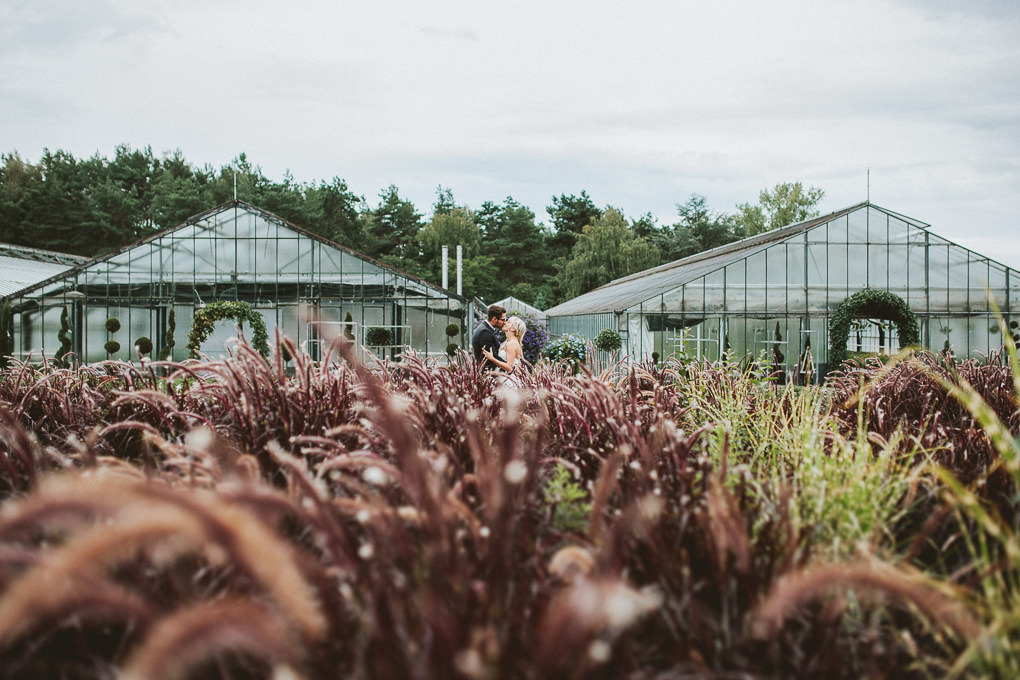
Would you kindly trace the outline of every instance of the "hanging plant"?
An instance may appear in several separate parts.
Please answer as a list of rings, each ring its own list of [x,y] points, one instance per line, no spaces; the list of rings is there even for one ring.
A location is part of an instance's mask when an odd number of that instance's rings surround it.
[[[622,338],[618,331],[610,328],[606,328],[597,334],[593,342],[594,346],[601,351],[610,353],[619,350],[622,346]]]
[[[864,289],[844,299],[830,316],[829,323],[829,364],[838,367],[846,358],[846,346],[852,322],[856,318],[867,318],[884,319],[893,322],[896,326],[901,348],[919,344],[919,325],[916,316],[902,298],[890,292],[876,289]]]
[[[242,301],[218,301],[209,304],[196,312],[194,319],[187,346],[190,358],[196,359],[200,357],[199,351],[202,344],[213,331],[216,322],[225,319],[233,319],[242,326],[246,322],[250,324],[253,333],[252,345],[257,352],[268,361],[270,353],[268,342],[268,333],[263,317],[247,303]]]

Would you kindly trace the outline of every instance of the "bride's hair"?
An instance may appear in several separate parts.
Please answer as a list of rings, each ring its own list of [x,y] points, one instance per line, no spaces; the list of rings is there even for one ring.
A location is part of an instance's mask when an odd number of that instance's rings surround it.
[[[526,332],[526,323],[519,317],[513,316],[515,317],[509,317],[506,321],[506,325],[513,329],[518,339],[523,339],[523,337]]]

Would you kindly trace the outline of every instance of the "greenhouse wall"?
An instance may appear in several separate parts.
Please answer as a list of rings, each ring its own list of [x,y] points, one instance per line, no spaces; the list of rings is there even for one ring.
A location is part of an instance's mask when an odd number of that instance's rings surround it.
[[[72,351],[87,363],[113,358],[135,360],[134,341],[145,335],[153,342],[152,357],[158,357],[165,344],[171,309],[175,317],[173,360],[188,358],[187,343],[196,312],[212,301],[245,301],[263,317],[274,345],[275,328],[299,343],[308,343],[310,352],[322,354],[325,341],[342,332],[349,313],[358,340],[363,342],[365,328],[382,327],[391,332],[392,344],[371,350],[382,357],[397,358],[404,346],[433,355],[445,355],[447,324],[456,323],[463,329],[453,342],[464,343],[468,302],[439,288],[358,255],[245,204],[236,201],[105,258],[87,264],[10,297],[16,331],[15,356],[54,357],[59,349],[60,314],[66,306],[72,323]],[[202,352],[213,358],[225,355],[225,342],[236,337],[236,322],[223,320],[202,345]],[[115,316],[120,322],[120,330],[109,333],[105,322]],[[109,340],[116,340],[121,348],[111,356],[104,347]]]
[[[989,293],[1007,321],[1020,327],[1020,282],[1018,272],[930,233],[924,224],[869,204],[837,213],[724,247],[715,256],[698,256],[640,275],[622,278],[586,295],[582,304],[592,309],[591,313],[562,316],[550,309],[550,326],[557,332],[575,332],[590,337],[610,324],[625,330],[625,355],[642,360],[675,356],[715,360],[726,350],[735,358],[745,357],[776,364],[788,378],[796,380],[806,365],[813,364],[816,376],[828,370],[828,317],[848,297],[867,288],[886,291],[904,300],[919,321],[921,344],[937,351],[949,346],[959,356],[982,357],[1001,348],[1003,341]],[[883,318],[856,318],[846,345],[849,354],[892,354],[900,348],[895,325]],[[641,301],[626,307],[619,316],[598,310],[600,295],[608,302],[636,298]],[[654,284],[661,291],[643,298],[637,287]],[[676,278],[676,285],[663,285],[667,275]]]

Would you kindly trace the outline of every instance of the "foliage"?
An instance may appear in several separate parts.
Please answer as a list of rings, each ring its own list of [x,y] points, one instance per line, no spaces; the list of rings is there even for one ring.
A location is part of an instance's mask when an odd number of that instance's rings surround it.
[[[111,317],[106,320],[105,325],[106,330],[110,333],[115,333],[121,329],[121,323],[119,319],[115,317]]]
[[[489,300],[500,299],[523,283],[533,283],[539,279],[545,279],[553,275],[553,263],[545,246],[546,232],[530,209],[508,196],[501,204],[486,201],[474,214],[474,218],[481,231],[482,238],[480,256],[487,259],[492,268],[492,278],[485,281],[475,279],[474,293],[478,297]]]
[[[60,346],[56,358],[58,362],[62,362],[66,361],[66,356],[71,352],[72,346],[72,340],[70,332],[69,313],[66,305],[62,307],[60,319],[60,328],[57,335]]]
[[[9,298],[4,298],[2,309],[0,312],[0,369],[7,368],[8,362],[8,358],[13,351],[14,345],[14,331],[12,311]]]
[[[774,332],[774,342],[772,346],[773,359],[776,365],[782,365],[785,360],[785,354],[782,352],[780,343],[783,341],[780,324],[777,320]]]
[[[379,327],[369,327],[365,335],[365,345],[379,347],[392,345],[393,341],[393,333],[389,328]]]
[[[115,340],[108,340],[104,345],[105,351],[110,355],[115,354],[120,351],[121,347],[120,343]]]
[[[351,341],[355,340],[353,318],[352,314],[349,310],[346,314],[344,322],[344,337]]]
[[[264,359],[268,360],[270,352],[268,344],[268,332],[262,316],[247,303],[242,301],[215,301],[198,310],[195,314],[187,346],[190,358],[197,359],[200,355],[200,349],[202,344],[214,330],[216,322],[225,319],[233,319],[242,327],[245,322],[249,323],[253,331],[252,344],[256,350]]]
[[[662,260],[671,261],[679,259],[737,240],[743,235],[732,215],[712,212],[708,207],[706,198],[698,194],[692,194],[686,203],[677,205],[677,210],[680,220],[658,232],[650,232],[650,237],[662,253]]]
[[[887,319],[893,321],[896,325],[901,348],[919,344],[920,339],[919,328],[916,316],[902,298],[888,291],[868,288],[857,292],[843,300],[831,314],[829,320],[829,363],[834,366],[839,366],[846,357],[846,345],[853,319],[860,317]]]
[[[451,357],[455,355],[457,351],[460,347],[457,343],[449,343],[446,348],[446,354]]]
[[[174,308],[169,310],[167,321],[167,329],[163,338],[163,345],[159,354],[159,360],[165,360],[172,358],[173,350],[175,343],[174,333],[176,329],[175,312]]]
[[[451,323],[446,326],[445,330],[445,334],[449,337],[453,337],[457,336],[460,332],[460,326],[455,323]]]
[[[147,355],[153,351],[153,343],[147,336],[142,336],[135,340],[134,346],[141,355]]]
[[[544,501],[553,509],[553,515],[551,521],[552,528],[556,531],[566,533],[582,533],[586,527],[592,506],[587,491],[583,489],[565,465],[557,464],[553,473],[546,482],[543,488]]]
[[[659,251],[647,239],[634,235],[621,213],[610,207],[581,232],[571,254],[571,258],[560,271],[559,280],[562,289],[568,297],[579,295],[620,277],[652,267],[659,263]]]
[[[777,184],[771,192],[764,188],[759,195],[759,202],[756,206],[746,203],[737,206],[738,212],[735,219],[745,236],[751,236],[799,222],[818,215],[817,205],[824,196],[824,190],[812,187],[805,190],[801,182]]]
[[[622,338],[617,330],[610,328],[606,328],[599,332],[596,336],[593,342],[595,348],[601,351],[611,353],[619,350],[622,346]]]
[[[555,364],[564,361],[575,371],[584,363],[587,355],[587,342],[583,337],[573,334],[566,334],[556,338],[547,344],[543,351],[543,356]]]
[[[318,363],[286,339],[295,366],[265,361],[246,341],[224,362],[169,364],[170,376],[121,362],[72,369],[16,362],[0,376],[0,554],[0,664],[10,677],[438,677],[603,678],[726,677],[1011,677],[1018,658],[1015,513],[995,513],[983,504],[981,477],[971,486],[931,468],[910,435],[886,438],[841,402],[828,411],[826,391],[783,390],[730,364],[631,364],[573,376],[541,365],[514,390],[497,390],[497,377],[478,374],[470,360],[441,366],[410,356],[398,365],[370,370],[341,342]],[[964,375],[951,390],[994,437],[993,454],[1010,477],[1018,470],[1009,371],[943,360],[934,370]],[[861,399],[893,394],[889,367],[871,366],[840,385]],[[1007,416],[1000,424],[965,389],[970,382]]]

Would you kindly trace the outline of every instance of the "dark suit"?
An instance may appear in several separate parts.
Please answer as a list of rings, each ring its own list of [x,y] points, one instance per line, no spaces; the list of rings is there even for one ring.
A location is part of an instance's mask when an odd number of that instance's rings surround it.
[[[498,353],[499,349],[499,344],[494,327],[489,324],[487,320],[483,320],[478,325],[474,331],[472,337],[472,347],[475,360],[478,364],[484,362],[483,368],[490,370],[499,368],[494,364],[483,357],[482,350],[487,347],[494,355]]]

